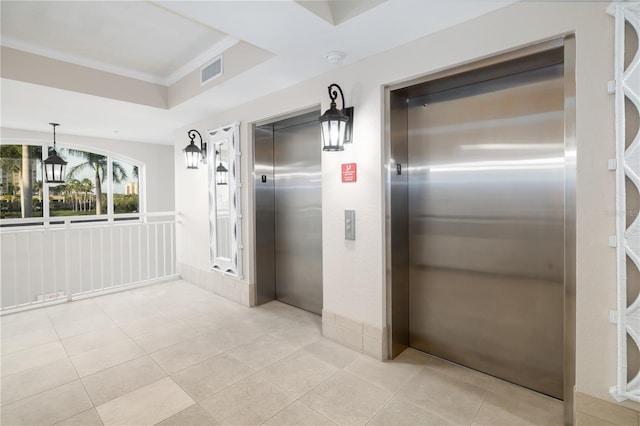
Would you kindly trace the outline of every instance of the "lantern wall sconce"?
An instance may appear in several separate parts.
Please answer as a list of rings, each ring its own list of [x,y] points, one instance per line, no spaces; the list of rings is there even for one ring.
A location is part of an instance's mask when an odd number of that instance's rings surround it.
[[[207,149],[207,145],[203,140],[201,135],[196,129],[192,129],[188,131],[188,135],[190,142],[188,146],[184,148],[186,168],[189,169],[198,169],[199,163],[206,164]],[[195,145],[195,139],[196,135],[200,138],[200,148]]]
[[[221,161],[219,164],[216,169],[216,184],[219,185],[227,185],[228,183],[228,169],[224,167],[224,166]]]
[[[323,151],[340,151],[344,150],[343,144],[352,142],[352,136],[354,109],[353,107],[345,107],[344,95],[342,90],[338,84],[331,84],[328,88],[329,96],[331,100],[330,108],[320,117],[323,145]],[[336,108],[336,101],[338,94],[339,90],[342,102],[342,111]]]
[[[216,168],[216,185],[228,185],[228,169],[223,165],[222,160],[222,152],[216,149],[215,152],[216,159],[214,159],[214,165],[216,160],[220,163]],[[222,147],[219,148],[222,149]]]
[[[56,126],[60,125],[57,123],[48,123],[53,126],[53,149],[48,157],[44,160],[43,164],[44,166],[45,182],[49,184],[60,184],[65,182],[67,162],[56,154]]]

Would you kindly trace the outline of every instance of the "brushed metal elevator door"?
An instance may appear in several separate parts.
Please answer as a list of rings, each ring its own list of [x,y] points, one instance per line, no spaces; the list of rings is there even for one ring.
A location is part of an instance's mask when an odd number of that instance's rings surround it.
[[[299,118],[274,124],[273,140],[275,212],[275,298],[284,302],[318,314],[322,312],[322,225],[321,192],[321,139],[318,121],[319,114],[311,114],[301,123]]]
[[[560,64],[409,100],[408,118],[409,200],[409,337],[411,346],[432,354],[561,399],[563,392],[564,185],[563,68]]]

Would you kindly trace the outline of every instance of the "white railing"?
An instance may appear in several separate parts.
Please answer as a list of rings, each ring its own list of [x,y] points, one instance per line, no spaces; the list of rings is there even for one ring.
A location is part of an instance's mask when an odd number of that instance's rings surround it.
[[[23,309],[105,293],[177,277],[175,251],[175,212],[163,212],[159,213],[61,217],[0,220],[0,314],[12,312]]]

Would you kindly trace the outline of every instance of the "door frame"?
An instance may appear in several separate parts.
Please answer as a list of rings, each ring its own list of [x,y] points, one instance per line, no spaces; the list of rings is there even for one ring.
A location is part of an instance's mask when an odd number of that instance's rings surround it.
[[[406,99],[397,92],[417,85],[455,75],[562,47],[564,70],[564,108],[565,184],[564,253],[565,258],[564,289],[564,412],[565,424],[573,424],[573,416],[575,377],[576,317],[576,164],[575,53],[575,34],[569,33],[561,36],[460,65],[393,84],[383,86],[384,138],[382,157],[383,162],[385,262],[386,269],[384,306],[386,319],[388,359],[394,358],[409,346],[409,334],[408,219],[407,214],[393,214],[397,211],[408,210],[408,183],[407,174],[397,174],[397,167],[407,163],[407,128]]]

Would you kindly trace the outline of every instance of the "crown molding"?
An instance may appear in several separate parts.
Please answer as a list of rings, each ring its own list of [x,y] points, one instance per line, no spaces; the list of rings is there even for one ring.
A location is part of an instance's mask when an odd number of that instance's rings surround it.
[[[15,49],[61,61],[102,71],[152,83],[166,86],[166,79],[158,76],[102,62],[63,52],[53,49],[46,48],[12,38],[13,37],[3,36],[0,43],[3,46]]]

